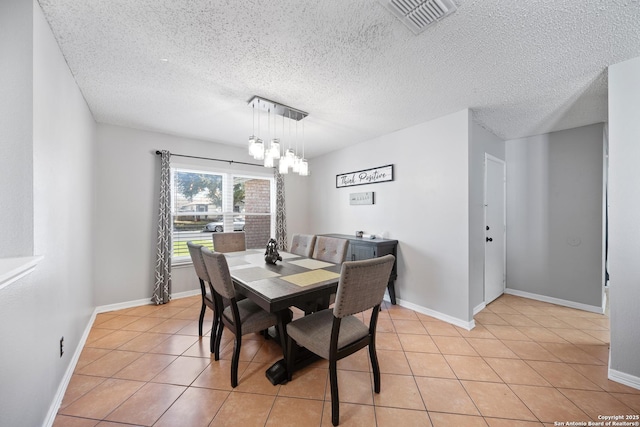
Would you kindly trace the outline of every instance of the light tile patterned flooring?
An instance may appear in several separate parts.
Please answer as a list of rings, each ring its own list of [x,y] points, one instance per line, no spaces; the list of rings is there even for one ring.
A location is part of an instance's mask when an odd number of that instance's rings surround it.
[[[604,316],[504,294],[475,317],[477,327],[470,332],[402,307],[385,303],[378,322],[377,345],[382,374],[380,395],[374,393],[366,348],[339,362],[340,426],[490,426],[553,426],[555,422],[598,420],[598,415],[640,414],[640,391],[607,380],[609,320]],[[146,306],[98,314],[54,422],[54,427],[125,426],[331,426],[327,361],[318,361],[294,375],[293,382],[275,387],[265,378],[265,370],[283,355],[276,342],[254,334],[243,338],[238,388],[230,389],[230,358],[233,345],[230,334],[224,334],[220,362],[210,356],[208,334],[199,339],[197,330],[200,296],[175,300],[164,306]],[[211,313],[208,309],[204,330],[210,330]]]

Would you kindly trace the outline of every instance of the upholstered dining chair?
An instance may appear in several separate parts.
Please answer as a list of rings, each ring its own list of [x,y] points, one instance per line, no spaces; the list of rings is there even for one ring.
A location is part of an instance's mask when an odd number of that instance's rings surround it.
[[[312,255],[312,258],[336,264],[340,264],[345,260],[347,253],[349,242],[348,240],[338,238],[322,236],[317,236],[315,241],[314,248]]]
[[[350,355],[363,348],[368,346],[374,378],[374,391],[380,394],[380,371],[376,353],[375,340],[376,328],[379,310],[395,259],[393,255],[386,255],[382,257],[359,261],[346,261],[342,265],[334,308],[322,310],[295,320],[287,325],[288,340],[287,345],[287,369],[288,381],[292,379],[293,368],[298,346],[304,347],[308,350],[329,361],[332,419],[333,426],[339,425],[339,402],[337,372],[337,361]],[[368,326],[354,315],[372,309]]]
[[[213,311],[213,323],[211,331],[210,348],[212,354],[214,351],[214,342],[219,324],[219,319],[220,317],[216,307],[214,292],[210,290],[208,293],[205,283],[211,288],[209,276],[207,272],[201,250],[202,246],[191,242],[187,242],[188,248],[197,277],[198,277],[201,289],[202,303],[199,319],[199,336],[203,336],[203,322],[207,306]]]
[[[217,295],[216,301],[220,315],[220,324],[217,331],[214,353],[215,360],[219,360],[219,347],[224,326],[228,328],[235,336],[231,370],[231,386],[235,388],[239,382],[237,378],[239,358],[243,335],[265,330],[272,326],[278,326],[280,339],[284,338],[284,326],[277,316],[264,310],[249,299],[237,300],[228,265],[225,256],[218,252],[212,252],[204,246],[201,250],[206,268],[214,291]]]
[[[221,233],[213,233],[213,245],[214,251],[222,253],[242,251],[246,250],[246,245],[245,232],[223,232]]]
[[[312,256],[316,239],[316,235],[294,234],[292,240],[290,250],[291,253],[303,256],[308,257],[308,258]]]

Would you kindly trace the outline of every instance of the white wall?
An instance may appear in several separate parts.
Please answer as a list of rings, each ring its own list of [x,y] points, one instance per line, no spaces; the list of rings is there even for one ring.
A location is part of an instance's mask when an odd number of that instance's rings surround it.
[[[150,299],[154,284],[155,250],[157,230],[160,161],[154,151],[166,149],[173,153],[255,163],[246,153],[247,149],[128,128],[100,124],[97,131],[95,195],[96,193],[94,266],[95,304],[99,306]],[[188,266],[172,268],[172,293],[177,293],[200,289],[193,267]],[[228,163],[173,157],[171,163],[197,167],[225,169],[231,168]],[[243,170],[250,173],[267,173],[272,176],[266,169],[233,164],[233,170]]]
[[[639,302],[640,298],[640,172],[640,79],[640,57],[609,67],[609,250],[611,333],[610,362],[610,378],[632,382],[636,388],[640,388],[640,316]]]
[[[484,215],[484,162],[486,153],[503,160],[505,159],[505,143],[495,135],[482,127],[476,122],[472,120],[470,125],[469,176],[469,286],[470,310],[483,305],[484,299],[485,226]]]
[[[287,215],[287,240],[288,244],[287,248],[289,248],[293,234],[315,234],[310,221],[310,208],[311,200],[315,198],[309,191],[309,183],[312,179],[311,176],[302,177],[295,174],[287,174],[285,177],[285,203]],[[313,169],[310,174],[314,174]]]
[[[0,291],[0,379],[0,426],[34,426],[43,425],[52,404],[92,313],[91,250],[93,243],[91,231],[93,142],[94,122],[38,5],[34,4],[29,10],[28,20],[14,10],[6,16],[4,8],[0,13],[0,19],[6,19],[19,27],[18,36],[9,39],[22,43],[23,31],[28,28],[30,44],[21,52],[33,59],[33,67],[22,76],[30,80],[22,95],[32,107],[15,115],[12,120],[29,123],[29,137],[21,137],[18,142],[34,154],[25,159],[9,150],[7,155],[15,164],[9,170],[25,168],[34,177],[18,184],[17,188],[33,197],[33,209],[27,209],[22,198],[2,189],[3,209],[22,208],[25,216],[33,219],[32,231],[16,230],[19,238],[34,246],[34,253],[45,256],[34,272]],[[59,338],[65,337],[65,354],[59,358]],[[14,81],[1,80],[0,86],[14,85]],[[7,153],[3,148],[3,159]],[[32,3],[21,1],[23,5]]]
[[[0,257],[29,256],[33,254],[33,206],[32,183],[33,175],[32,154],[32,128],[33,90],[32,83],[33,61],[32,53],[33,35],[32,15],[33,5],[31,1],[17,0],[3,0],[0,4],[0,52],[2,56],[0,70]]]
[[[506,142],[507,178],[507,288],[531,294],[554,298],[596,311],[602,307],[603,277],[602,261],[603,253],[602,231],[603,227],[603,124],[588,126]]]
[[[318,234],[335,232],[352,235],[357,229],[372,233],[387,232],[389,238],[399,240],[397,295],[402,301],[450,316],[452,320],[464,323],[471,322],[469,304],[469,232],[469,110],[464,110],[447,116],[389,134],[312,160],[308,187],[298,191],[309,191],[309,209],[299,211],[292,205],[287,218],[306,215],[310,218],[306,231]],[[394,164],[394,181],[361,186],[336,189],[335,184],[338,174],[387,165]],[[349,206],[349,193],[375,191],[375,205]],[[292,191],[288,190],[289,200],[299,197]]]

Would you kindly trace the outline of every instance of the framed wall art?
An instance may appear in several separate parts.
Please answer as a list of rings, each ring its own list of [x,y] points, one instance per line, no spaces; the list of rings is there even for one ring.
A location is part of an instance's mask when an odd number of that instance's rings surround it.
[[[336,188],[370,184],[382,182],[393,181],[393,164],[380,167],[358,171],[341,174],[336,175]]]

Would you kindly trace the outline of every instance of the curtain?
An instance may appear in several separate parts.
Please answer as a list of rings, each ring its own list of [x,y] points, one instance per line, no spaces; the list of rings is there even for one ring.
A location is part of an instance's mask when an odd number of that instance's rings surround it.
[[[171,202],[170,173],[170,162],[171,152],[164,150],[160,151],[161,161],[160,184],[159,210],[155,275],[155,282],[152,300],[156,305],[164,304],[169,302],[171,298],[171,249],[172,245]]]
[[[278,249],[286,252],[287,250],[286,216],[285,203],[284,182],[284,178],[282,174],[280,174],[278,168],[274,168],[274,176],[276,183],[276,238]]]

